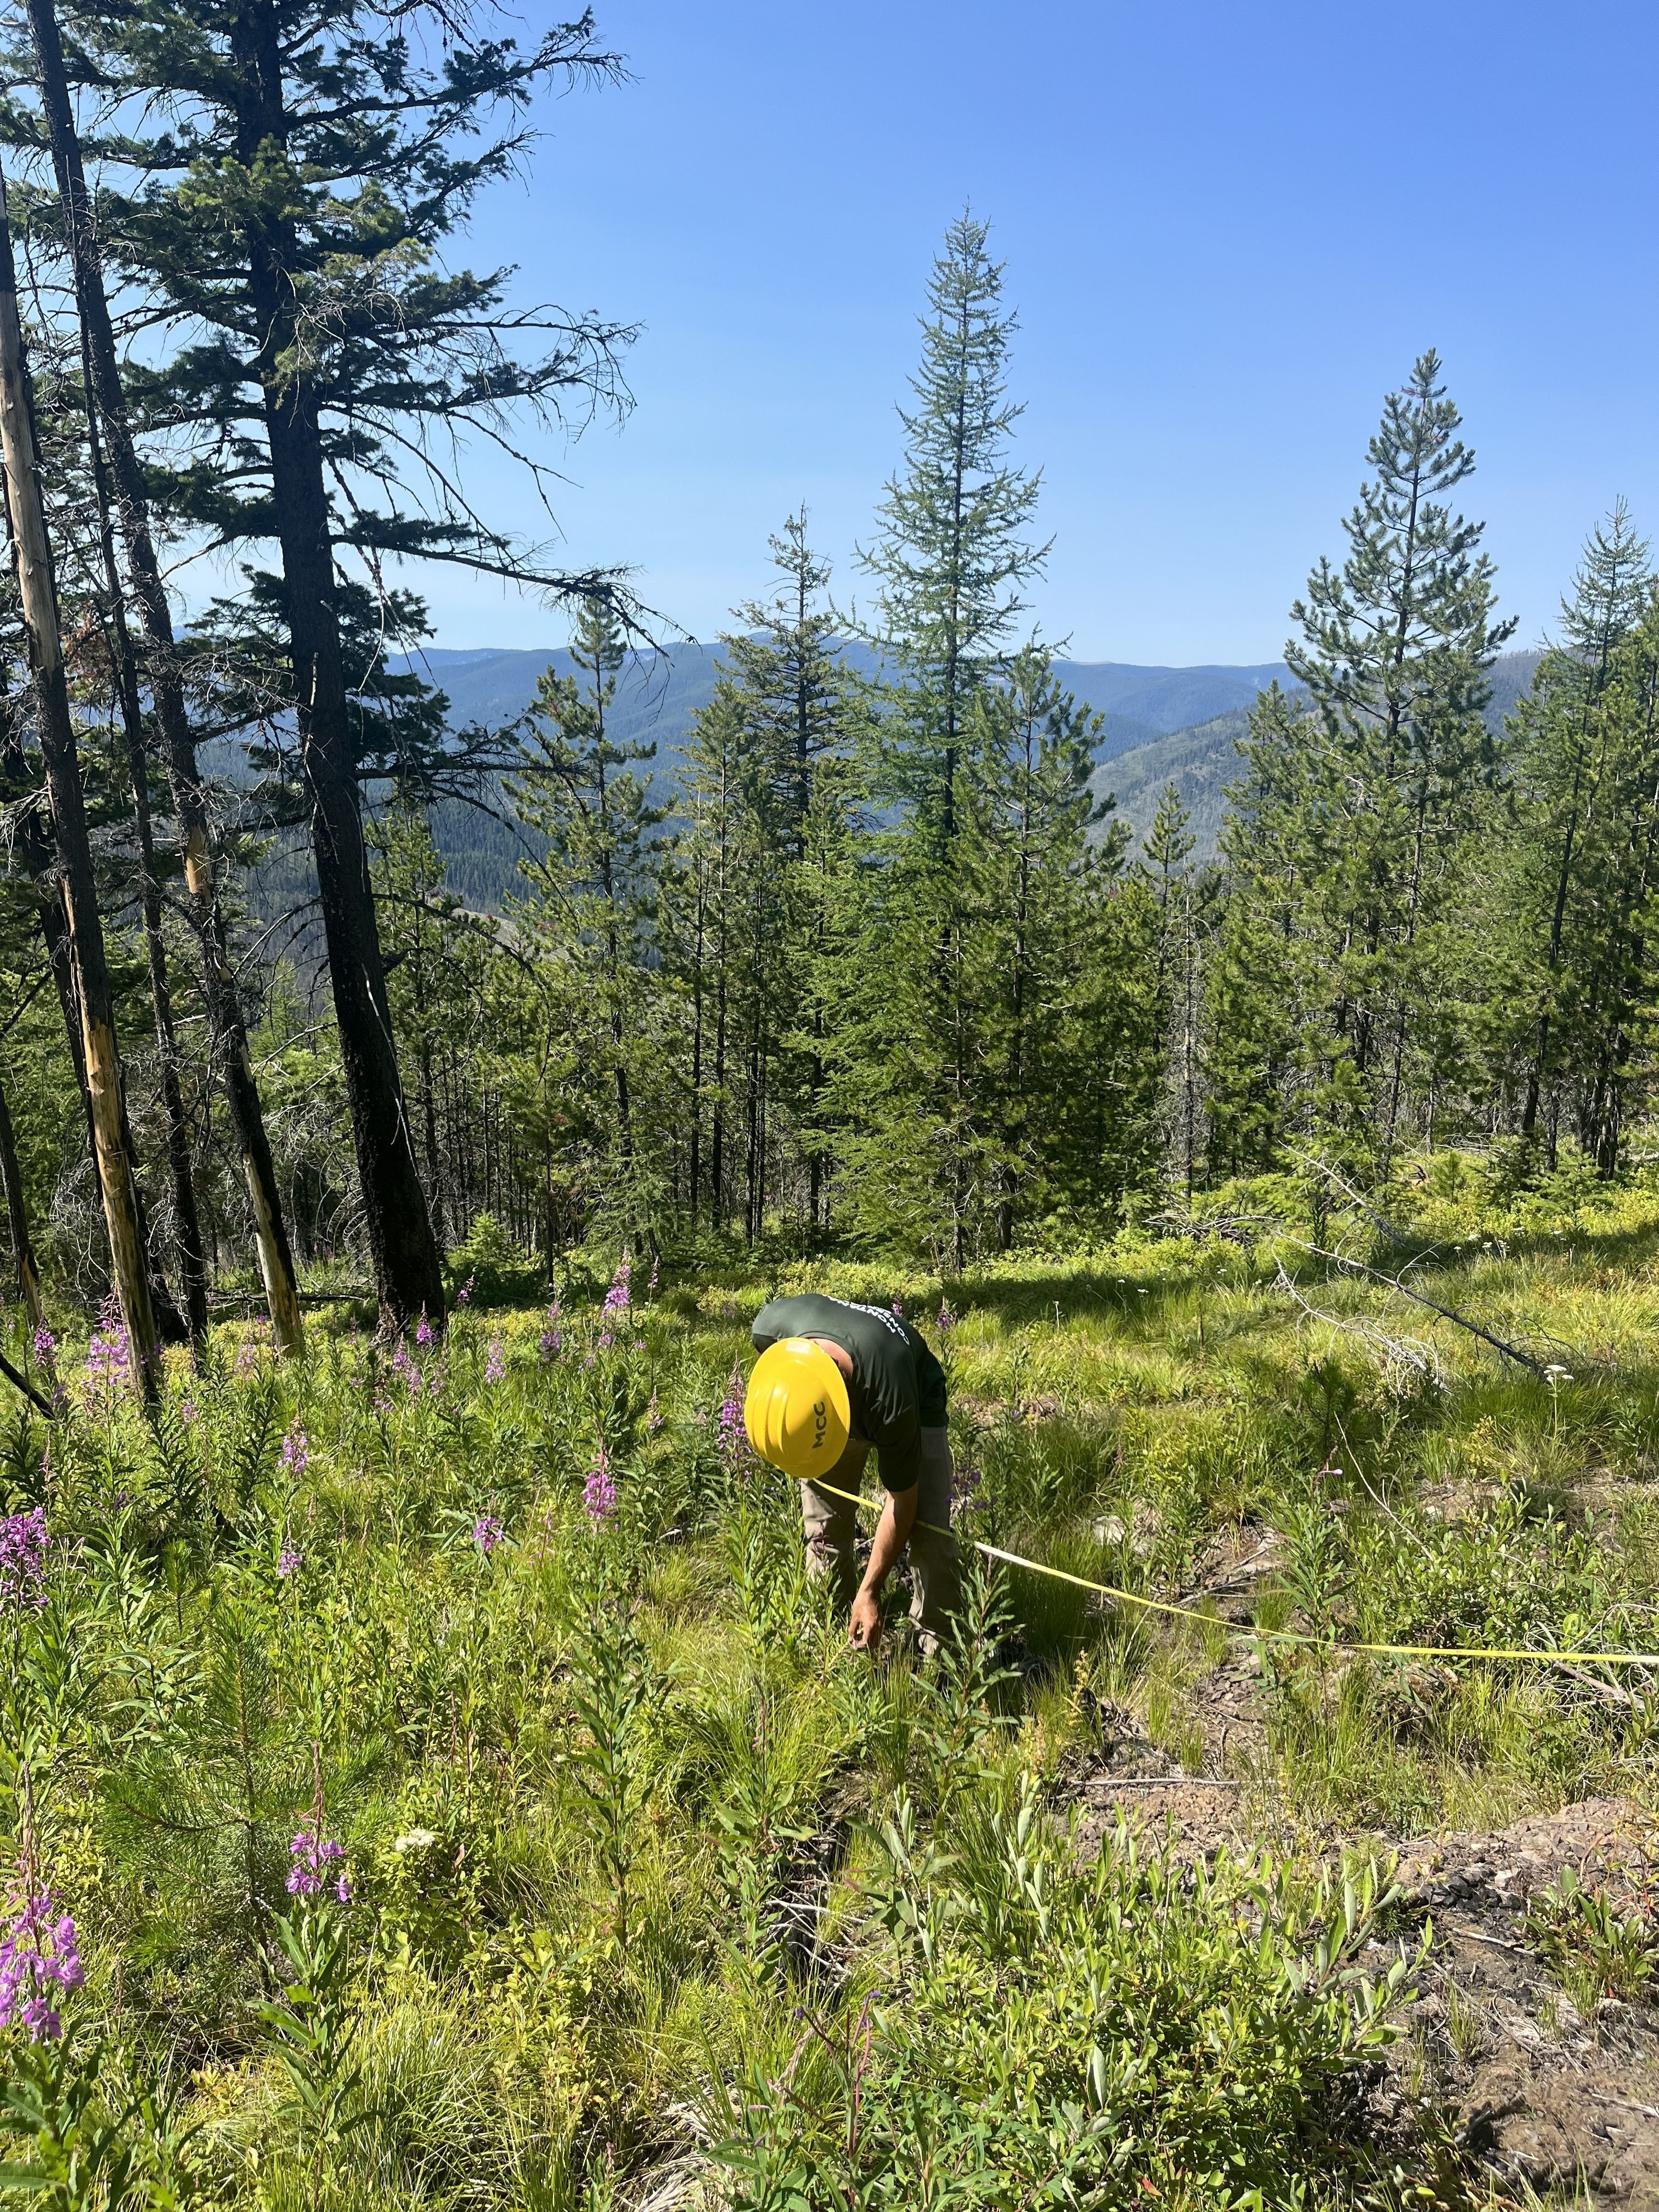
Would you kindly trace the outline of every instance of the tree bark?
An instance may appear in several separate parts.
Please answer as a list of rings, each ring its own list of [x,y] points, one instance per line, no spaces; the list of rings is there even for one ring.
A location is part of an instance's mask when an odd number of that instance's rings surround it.
[[[198,1368],[209,1339],[207,1275],[196,1195],[190,1138],[162,931],[162,905],[149,804],[149,769],[137,676],[123,605],[111,523],[107,482],[89,378],[87,401],[89,445],[97,504],[100,550],[109,607],[109,641],[113,659],[139,848],[142,911],[176,1216],[176,1243],[193,1361]]]
[[[149,654],[147,673],[163,743],[170,793],[182,842],[191,919],[200,944],[209,1014],[252,1212],[255,1241],[276,1350],[288,1357],[302,1349],[303,1328],[295,1268],[228,948],[204,793],[185,708],[169,609],[154,545],[142,471],[131,435],[52,0],[28,0],[28,13],[41,74],[42,97],[72,266],[91,393],[104,429],[117,514]]]
[[[0,1084],[0,1179],[3,1182],[16,1270],[19,1293],[24,1303],[32,1331],[40,1328],[43,1317],[39,1280],[14,1130],[4,1087]]]
[[[441,1264],[420,1178],[398,1073],[380,939],[366,854],[334,591],[332,544],[316,390],[303,368],[304,338],[297,328],[293,276],[299,256],[291,226],[253,214],[248,218],[249,290],[260,339],[258,360],[283,572],[301,757],[313,805],[313,840],[343,1063],[383,1328],[400,1330],[426,1314],[441,1327],[446,1313]],[[286,147],[287,128],[276,13],[270,0],[247,0],[232,23],[233,86],[237,112],[237,159],[252,169],[264,146]]]
[[[160,1349],[148,1278],[134,1160],[125,1121],[122,1074],[105,942],[99,909],[60,642],[55,584],[37,474],[31,394],[25,368],[9,225],[0,181],[0,435],[15,562],[57,848],[59,886],[80,1012],[86,1081],[117,1295],[130,1343],[135,1379],[146,1399],[157,1392]]]

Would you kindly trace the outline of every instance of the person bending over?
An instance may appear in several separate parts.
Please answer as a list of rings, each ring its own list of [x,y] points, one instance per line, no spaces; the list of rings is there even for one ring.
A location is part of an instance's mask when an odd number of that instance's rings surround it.
[[[957,1595],[957,1549],[950,1530],[951,1465],[946,1427],[946,1386],[940,1364],[916,1329],[887,1309],[806,1294],[773,1300],[757,1316],[750,1334],[759,1354],[745,1397],[745,1427],[752,1447],[765,1461],[800,1481],[809,1577],[832,1582],[838,1602],[850,1603],[849,1639],[857,1649],[873,1646],[880,1633],[879,1592],[908,1540],[915,1589],[910,1611],[926,1652],[935,1647]],[[886,1498],[861,1583],[856,1573],[856,1507],[831,1490],[856,1494],[872,1447]]]

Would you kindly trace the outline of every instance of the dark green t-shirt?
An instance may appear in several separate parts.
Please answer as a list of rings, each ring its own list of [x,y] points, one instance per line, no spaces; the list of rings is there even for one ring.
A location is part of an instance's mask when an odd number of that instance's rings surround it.
[[[945,1428],[946,1422],[946,1380],[938,1360],[916,1330],[887,1309],[840,1301],[816,1293],[774,1299],[755,1317],[750,1337],[757,1352],[787,1337],[823,1338],[848,1352],[854,1369],[848,1389],[854,1437],[877,1449],[882,1485],[890,1493],[913,1487],[920,1474],[920,1430]]]

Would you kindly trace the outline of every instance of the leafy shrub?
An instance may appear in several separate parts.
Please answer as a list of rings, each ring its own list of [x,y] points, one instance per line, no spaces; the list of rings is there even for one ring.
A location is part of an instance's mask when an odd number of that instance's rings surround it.
[[[890,1941],[861,1989],[838,2014],[807,2014],[797,2054],[829,2055],[805,2094],[793,2066],[779,2076],[750,2075],[719,2155],[734,2177],[734,2203],[747,2212],[913,2202],[921,2176],[932,2204],[992,2208],[1045,2201],[1127,2208],[1167,2190],[1189,2205],[1293,2201],[1310,2172],[1352,2175],[1364,2162],[1328,2124],[1333,2087],[1345,2069],[1398,2034],[1411,1969],[1401,1955],[1374,1981],[1357,1965],[1388,1899],[1370,1868],[1300,1886],[1271,1857],[1192,1873],[1120,1826],[1088,1868],[1030,1788],[1004,1808],[984,1805],[957,1841],[920,1843],[914,1808],[902,1797],[884,1829],[887,1869],[878,1905]]]
[[[490,1212],[477,1214],[465,1242],[452,1249],[447,1261],[453,1294],[471,1284],[468,1303],[480,1310],[532,1303],[542,1292],[547,1278],[544,1266],[524,1252],[507,1231]]]

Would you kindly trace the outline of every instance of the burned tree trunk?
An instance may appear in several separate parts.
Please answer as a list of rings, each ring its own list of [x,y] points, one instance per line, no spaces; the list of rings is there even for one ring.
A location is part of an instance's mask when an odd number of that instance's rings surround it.
[[[183,850],[191,918],[201,945],[204,982],[216,1054],[223,1066],[234,1128],[252,1210],[256,1244],[276,1347],[283,1354],[298,1354],[304,1339],[295,1273],[228,944],[204,793],[179,677],[171,616],[154,545],[141,468],[131,435],[52,0],[29,0],[29,16],[40,69],[43,102],[72,264],[91,397],[103,427],[117,514],[148,652],[148,672]]]
[[[57,850],[59,888],[80,1018],[86,1083],[116,1291],[130,1342],[135,1375],[146,1397],[158,1388],[159,1346],[149,1282],[134,1158],[124,1114],[123,1082],[103,929],[99,908],[62,653],[50,547],[38,482],[32,401],[24,359],[10,234],[0,181],[0,440],[14,548]]]

